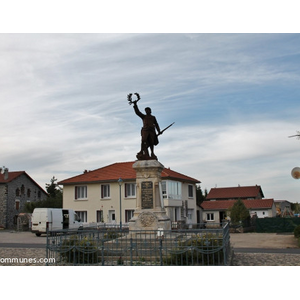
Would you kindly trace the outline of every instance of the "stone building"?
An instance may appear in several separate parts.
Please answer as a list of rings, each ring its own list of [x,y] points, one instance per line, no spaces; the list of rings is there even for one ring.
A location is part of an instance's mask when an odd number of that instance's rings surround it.
[[[0,228],[6,228],[11,229],[15,227],[18,214],[22,212],[26,203],[35,201],[46,200],[48,194],[24,171],[17,171],[15,172],[8,172],[8,177],[9,178],[5,179],[3,174],[0,174]]]

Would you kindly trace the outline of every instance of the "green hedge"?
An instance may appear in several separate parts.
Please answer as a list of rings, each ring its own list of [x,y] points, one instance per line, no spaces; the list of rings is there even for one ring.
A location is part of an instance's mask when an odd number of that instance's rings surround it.
[[[263,233],[276,233],[289,232],[293,233],[296,227],[300,225],[300,218],[294,217],[290,218],[257,218],[256,221],[256,232]]]

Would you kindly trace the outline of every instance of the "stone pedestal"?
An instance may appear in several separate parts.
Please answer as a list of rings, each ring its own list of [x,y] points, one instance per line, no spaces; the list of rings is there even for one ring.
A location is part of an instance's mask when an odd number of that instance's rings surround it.
[[[163,202],[161,186],[161,173],[164,167],[161,163],[156,160],[139,160],[132,165],[136,172],[137,197],[136,208],[133,217],[129,222],[129,230],[171,230],[171,222],[165,211]]]

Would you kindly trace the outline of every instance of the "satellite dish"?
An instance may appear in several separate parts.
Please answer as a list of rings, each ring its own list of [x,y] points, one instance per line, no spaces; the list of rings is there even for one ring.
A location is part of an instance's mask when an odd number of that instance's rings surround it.
[[[300,179],[300,167],[296,167],[292,169],[291,174],[294,179]]]

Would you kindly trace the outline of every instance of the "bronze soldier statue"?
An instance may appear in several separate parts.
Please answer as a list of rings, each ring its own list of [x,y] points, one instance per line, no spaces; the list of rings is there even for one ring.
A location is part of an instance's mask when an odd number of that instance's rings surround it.
[[[145,110],[146,114],[141,113],[136,103],[140,100],[140,96],[137,92],[133,94],[137,96],[137,100],[132,101],[132,95],[131,93],[127,95],[129,105],[133,104],[134,110],[137,115],[143,120],[143,126],[141,130],[141,150],[136,156],[138,160],[148,160],[153,159],[158,160],[154,152],[154,146],[158,145],[159,141],[158,140],[158,136],[162,134],[166,130],[172,126],[176,122],[174,122],[162,130],[161,131],[155,116],[151,116],[151,111],[150,107],[146,107]],[[151,156],[148,150],[149,146],[151,151]]]
[[[155,116],[151,115],[151,111],[150,107],[146,107],[145,110],[146,114],[141,113],[137,105],[138,100],[132,101],[134,110],[137,115],[143,120],[143,126],[141,130],[141,150],[136,156],[138,160],[146,160],[153,159],[157,160],[157,158],[155,154],[154,153],[154,146],[158,145],[159,141],[158,140],[158,135],[162,134],[161,130],[155,117]],[[151,152],[150,156],[148,149],[150,147]],[[157,135],[155,130],[157,130],[158,134]]]

